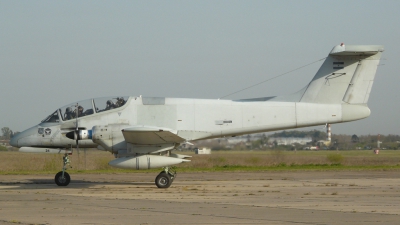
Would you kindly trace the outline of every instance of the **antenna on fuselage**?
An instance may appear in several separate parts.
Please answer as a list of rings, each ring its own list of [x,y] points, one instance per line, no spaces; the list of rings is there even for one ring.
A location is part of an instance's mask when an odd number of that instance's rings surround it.
[[[288,74],[301,69],[308,66],[323,60],[327,58],[328,57],[324,57],[324,58],[319,59],[315,61],[299,67],[289,71],[273,77],[267,79],[259,82],[255,84],[249,86],[241,89],[237,91],[230,93],[219,98],[217,99],[219,100],[227,97],[232,95],[246,90],[267,82],[277,78]]]

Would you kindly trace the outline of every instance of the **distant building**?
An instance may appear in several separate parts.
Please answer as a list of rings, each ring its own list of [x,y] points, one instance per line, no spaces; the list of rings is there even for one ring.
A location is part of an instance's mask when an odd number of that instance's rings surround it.
[[[310,137],[298,138],[300,137],[269,137],[269,142],[272,143],[276,142],[278,146],[279,145],[291,145],[297,143],[302,145],[306,145],[307,143],[312,142],[312,138]]]
[[[196,154],[211,154],[211,149],[209,148],[201,148],[203,149],[196,148],[195,151]]]
[[[240,136],[232,137],[227,138],[226,140],[228,144],[232,144],[234,145],[236,144],[250,142],[259,140],[264,138],[265,136],[265,134],[251,134],[249,135],[244,135]]]
[[[9,140],[0,140],[0,145],[5,146],[9,146]]]
[[[229,144],[233,144],[233,145],[241,143],[246,143],[248,140],[249,139],[245,136],[241,136],[237,137],[234,137],[227,139],[227,141]]]

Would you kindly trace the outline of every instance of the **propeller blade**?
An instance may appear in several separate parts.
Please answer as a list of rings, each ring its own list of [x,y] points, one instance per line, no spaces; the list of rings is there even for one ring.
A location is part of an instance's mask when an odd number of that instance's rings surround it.
[[[79,106],[77,102],[76,104],[75,110],[76,114],[76,122],[75,126],[76,125],[75,129],[76,139],[76,145],[78,149],[79,130],[78,129],[78,106]]]
[[[76,105],[76,127],[75,131],[76,139],[76,147],[78,154],[78,165],[80,165],[80,155],[79,146],[79,142],[80,136],[79,138],[78,120],[79,112],[78,114],[79,108],[78,102]]]
[[[79,142],[77,138],[76,143],[76,147],[78,152],[78,156],[80,152],[79,151]]]
[[[84,148],[84,168],[86,171],[86,148]]]
[[[75,108],[76,112],[76,131],[78,131],[78,114],[79,116],[78,111],[78,106],[79,106],[77,102],[76,106],[76,110]]]

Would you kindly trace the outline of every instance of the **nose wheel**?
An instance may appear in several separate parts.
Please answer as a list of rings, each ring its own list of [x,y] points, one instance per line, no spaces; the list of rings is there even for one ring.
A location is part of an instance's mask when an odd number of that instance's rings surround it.
[[[70,175],[66,172],[61,171],[59,172],[55,175],[55,183],[59,186],[67,186],[70,182]]]
[[[155,180],[155,183],[158,188],[169,188],[176,177],[176,170],[173,168],[165,167],[163,171],[159,173]]]
[[[70,175],[66,172],[67,168],[67,165],[70,166],[70,162],[69,157],[67,153],[65,153],[65,155],[63,157],[63,166],[62,171],[58,172],[55,176],[55,183],[59,186],[67,186],[70,182]]]

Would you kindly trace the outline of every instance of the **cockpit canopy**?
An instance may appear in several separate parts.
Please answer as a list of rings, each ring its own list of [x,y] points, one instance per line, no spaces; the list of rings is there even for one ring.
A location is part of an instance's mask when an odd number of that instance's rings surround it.
[[[129,97],[127,95],[122,97],[105,97],[101,98],[91,99],[80,101],[76,103],[72,103],[60,108],[40,122],[45,123],[49,122],[56,123],[60,122],[60,119],[64,121],[86,116],[91,115],[95,113],[99,113],[121,107],[126,104]]]

